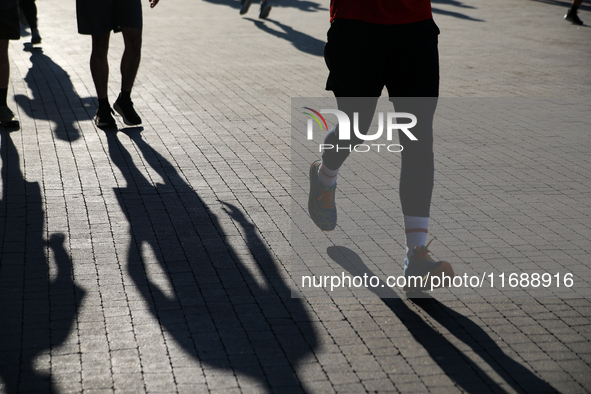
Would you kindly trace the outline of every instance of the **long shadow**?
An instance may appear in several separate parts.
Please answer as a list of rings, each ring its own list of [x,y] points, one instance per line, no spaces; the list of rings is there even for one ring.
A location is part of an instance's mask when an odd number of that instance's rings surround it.
[[[476,7],[469,5],[467,5],[459,1],[455,0],[432,0],[431,3],[450,5],[460,8],[473,9],[477,8]]]
[[[450,379],[455,381],[465,392],[506,392],[477,364],[428,324],[401,299],[395,292],[381,281],[377,293],[372,287],[368,288],[378,295],[408,329],[414,338],[429,354]],[[505,353],[485,331],[468,318],[452,310],[431,297],[413,298],[412,302],[421,308],[459,340],[466,344],[504,380],[513,389],[518,392],[534,393],[554,393],[558,391]],[[354,275],[361,272],[371,276],[375,275],[355,252],[343,246],[332,246],[327,249],[328,255],[345,270],[352,270]]]
[[[274,0],[271,4],[273,8],[278,7],[287,7],[296,8],[302,11],[309,12],[314,12],[326,10],[328,9],[324,7],[323,8],[322,4],[316,2],[305,0]],[[241,8],[241,0],[203,0],[205,1],[216,4],[229,6],[238,10]],[[259,1],[253,1],[251,12],[257,12],[259,5]]]
[[[84,291],[74,284],[72,277],[72,262],[63,245],[65,236],[60,233],[51,234],[49,241],[44,240],[44,225],[45,219],[42,203],[41,189],[38,183],[25,181],[20,167],[19,156],[8,130],[1,130],[0,152],[2,159],[2,199],[0,203],[0,390],[3,380],[5,393],[34,392],[52,393],[56,391],[50,375],[36,371],[34,364],[36,358],[50,349],[55,349],[65,342],[73,328],[78,307],[84,296]],[[49,280],[49,250],[52,250],[57,267],[57,274],[53,280]]]
[[[24,79],[32,93],[32,98],[22,95],[16,95],[15,100],[28,117],[36,119],[49,121],[55,124],[53,132],[57,138],[66,141],[76,141],[80,136],[80,132],[77,126],[77,121],[91,119],[87,110],[95,105],[93,97],[81,98],[76,92],[66,71],[44,54],[42,49],[26,45],[24,50],[31,53],[30,58],[32,65]]]
[[[211,3],[228,6],[237,10],[240,10],[241,6],[241,2],[238,0],[203,0],[210,3]]]
[[[475,22],[485,22],[485,20],[480,19],[471,17],[467,15],[457,12],[444,10],[433,7],[432,8],[432,13],[442,15],[453,17],[455,18],[467,20]]]
[[[272,4],[273,7],[291,7],[296,8],[302,11],[309,12],[325,11],[328,9],[318,3],[310,1],[288,0],[275,0]],[[479,22],[484,22],[484,20],[473,18],[462,13],[444,10],[433,7],[432,12],[437,14],[449,16],[461,19]],[[239,10],[241,6],[240,0],[203,0],[211,3],[228,6],[234,9]],[[456,0],[433,0],[432,3],[436,3],[455,6],[461,8],[474,9],[475,7],[464,4]],[[251,13],[258,12],[258,3],[255,1],[251,7],[256,9],[250,11]],[[557,1],[555,0],[534,0],[537,1]],[[297,32],[300,34],[306,34]]]
[[[256,380],[260,392],[306,391],[296,376],[297,365],[317,347],[317,337],[301,299],[290,299],[291,293],[276,267],[276,262],[253,225],[236,206],[222,202],[216,215],[191,187],[187,184],[169,162],[143,140],[139,129],[125,129],[125,136],[130,138],[144,162],[158,174],[164,183],[155,185],[139,170],[118,136],[124,133],[107,133],[110,157],[123,174],[127,183],[126,187],[116,189],[118,200],[129,221],[131,238],[127,258],[127,271],[158,321],[193,358],[216,368],[234,371],[237,376],[245,376]],[[236,229],[230,237],[222,227],[218,215],[225,215],[224,224],[233,223]],[[245,240],[247,249],[241,248]]]
[[[303,52],[318,56],[323,56],[324,50],[325,42],[317,39],[304,33],[295,30],[291,27],[274,20],[268,19],[264,21],[245,18],[253,21],[254,25],[263,31],[279,38],[284,39],[292,43],[295,48]],[[275,25],[283,30],[282,32],[270,28],[266,23],[270,23]]]
[[[464,14],[457,12],[445,10],[440,9],[432,6],[432,12],[435,14],[444,15],[454,17],[460,19],[468,20],[478,22],[484,22],[484,20],[473,18]],[[432,4],[439,4],[452,6],[460,8],[469,9],[476,9],[476,7],[462,3],[461,1],[455,0],[432,0]]]
[[[296,8],[302,11],[309,12],[325,11],[329,8],[324,7],[322,3],[312,2],[314,1],[300,0],[273,0],[271,4],[274,7],[287,7]]]

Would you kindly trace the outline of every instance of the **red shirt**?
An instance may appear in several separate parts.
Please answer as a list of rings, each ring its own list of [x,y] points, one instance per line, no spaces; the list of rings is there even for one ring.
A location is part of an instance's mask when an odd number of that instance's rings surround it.
[[[337,18],[342,19],[353,19],[378,24],[404,24],[417,22],[433,18],[432,17],[430,0],[331,0],[330,7],[330,22]]]

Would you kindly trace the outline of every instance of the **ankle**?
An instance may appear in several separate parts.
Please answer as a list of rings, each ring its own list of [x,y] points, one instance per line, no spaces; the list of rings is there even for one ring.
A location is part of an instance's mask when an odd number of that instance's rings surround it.
[[[98,106],[99,110],[105,109],[106,108],[110,108],[110,104],[108,98],[103,98],[105,99],[98,99]]]
[[[118,100],[129,102],[127,101],[131,101],[130,95],[131,93],[131,91],[127,92],[122,90],[121,91],[119,95]]]
[[[322,186],[327,187],[332,187],[336,183],[338,172],[340,170],[332,170],[327,167],[322,163],[318,169],[318,178]]]
[[[406,240],[406,254],[409,261],[414,256],[416,247],[420,248],[425,244],[428,233],[429,221],[429,217],[424,217],[404,215],[405,232]]]

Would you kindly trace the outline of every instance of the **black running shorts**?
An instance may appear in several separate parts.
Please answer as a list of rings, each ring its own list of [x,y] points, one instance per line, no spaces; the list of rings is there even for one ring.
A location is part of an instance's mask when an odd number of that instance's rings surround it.
[[[385,85],[390,97],[437,97],[439,92],[438,28],[432,19],[404,25],[379,25],[355,20],[337,19],[332,23],[328,33],[328,38],[324,53],[326,62],[330,72],[325,90],[332,90],[336,97],[379,97]]]
[[[103,35],[112,31],[119,32],[122,28],[129,27],[142,29],[143,25],[141,0],[76,0],[76,4],[78,31],[80,34]]]
[[[0,11],[0,39],[5,39],[16,40],[20,39],[20,23],[19,16],[18,7]]]

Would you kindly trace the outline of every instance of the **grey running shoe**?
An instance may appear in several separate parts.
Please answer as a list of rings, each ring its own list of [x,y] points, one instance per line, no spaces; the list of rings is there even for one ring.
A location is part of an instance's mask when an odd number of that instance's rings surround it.
[[[583,25],[583,21],[579,18],[576,11],[569,10],[565,16],[564,17],[565,19],[573,24],[578,25]]]
[[[247,13],[251,4],[252,4],[252,0],[241,0],[241,4],[240,15],[243,15]]]
[[[323,231],[332,231],[336,227],[337,221],[337,212],[335,204],[335,197],[336,183],[331,187],[325,187],[320,184],[318,177],[318,169],[321,163],[321,160],[317,160],[311,165],[309,173],[310,181],[310,189],[308,207],[310,216],[316,225]]]
[[[261,3],[261,5],[259,17],[261,19],[266,19],[269,15],[272,7],[271,6],[267,0],[263,0]]]
[[[11,128],[14,127],[18,127],[20,126],[20,122],[16,119],[14,114],[11,109],[7,106],[0,106],[0,125]]]
[[[444,261],[434,261],[430,254],[428,247],[432,241],[427,244],[420,247],[415,247],[414,254],[409,260],[405,258],[405,263],[404,274],[407,282],[404,288],[404,292],[422,291],[430,288],[431,283],[430,278],[434,276],[443,277],[449,277],[451,281],[455,275],[453,269],[449,263]],[[446,287],[444,279],[442,279],[438,287]]]

